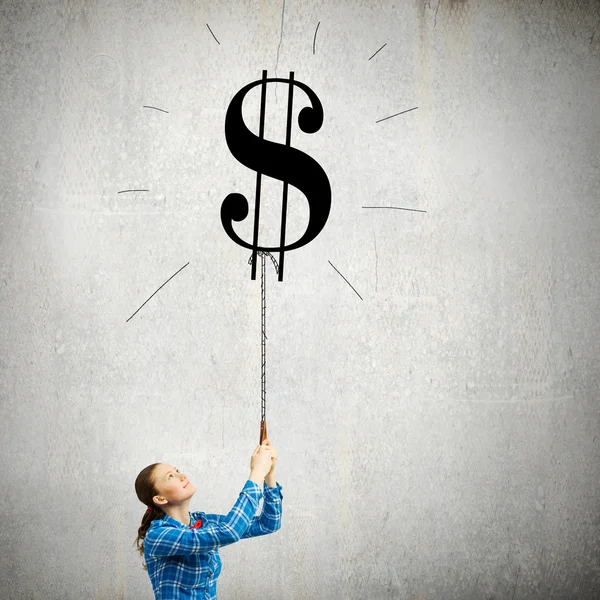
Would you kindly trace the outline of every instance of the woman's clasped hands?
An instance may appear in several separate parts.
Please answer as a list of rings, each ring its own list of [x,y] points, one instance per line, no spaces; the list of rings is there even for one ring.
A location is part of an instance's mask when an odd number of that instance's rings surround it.
[[[252,455],[250,465],[251,472],[256,474],[263,478],[273,473],[274,471],[278,456],[278,452],[271,444],[267,437],[255,450]]]

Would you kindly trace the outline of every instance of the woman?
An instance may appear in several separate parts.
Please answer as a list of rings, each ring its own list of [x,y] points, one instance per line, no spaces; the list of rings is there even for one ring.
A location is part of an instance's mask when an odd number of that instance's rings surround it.
[[[216,599],[216,581],[221,572],[220,548],[245,538],[261,536],[277,531],[281,527],[282,488],[275,480],[274,470],[278,455],[267,438],[252,454],[250,465],[250,475],[228,515],[189,512],[189,501],[197,489],[177,468],[167,464],[155,463],[142,470],[134,482],[137,498],[147,506],[136,540],[140,554],[144,557],[156,600]],[[260,486],[264,479],[264,505],[260,516],[255,516],[263,491]]]

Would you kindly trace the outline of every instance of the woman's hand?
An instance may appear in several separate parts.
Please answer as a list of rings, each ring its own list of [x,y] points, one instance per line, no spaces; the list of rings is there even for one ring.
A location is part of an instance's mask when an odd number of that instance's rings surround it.
[[[252,455],[250,465],[251,473],[250,480],[254,474],[260,479],[264,479],[269,472],[272,465],[272,449],[264,442],[256,448]]]
[[[271,451],[271,455],[272,463],[270,470],[267,475],[271,475],[274,471],[278,456],[278,453],[276,449],[270,445],[270,441],[267,437],[263,442]]]

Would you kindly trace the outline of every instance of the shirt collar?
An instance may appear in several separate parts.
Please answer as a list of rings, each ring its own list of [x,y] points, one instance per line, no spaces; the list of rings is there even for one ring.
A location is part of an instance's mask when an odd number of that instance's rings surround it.
[[[190,527],[190,525],[186,525],[175,519],[171,517],[167,514],[165,513],[161,520],[166,523],[168,523],[182,528],[186,528]],[[197,519],[194,519],[193,514],[194,513],[190,513],[190,519],[192,526]]]

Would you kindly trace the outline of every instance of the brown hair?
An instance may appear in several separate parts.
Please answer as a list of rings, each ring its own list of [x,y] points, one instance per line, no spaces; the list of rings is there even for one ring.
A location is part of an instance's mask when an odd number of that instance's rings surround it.
[[[152,521],[163,517],[165,513],[153,504],[153,497],[159,493],[155,490],[154,473],[154,469],[159,463],[155,463],[143,469],[138,475],[135,481],[135,490],[138,498],[145,506],[145,511],[138,531],[138,535],[134,543],[137,544],[138,550],[141,556],[144,557],[144,547],[143,540]],[[146,563],[143,563],[143,570],[147,571]],[[152,510],[147,509],[152,506]]]

